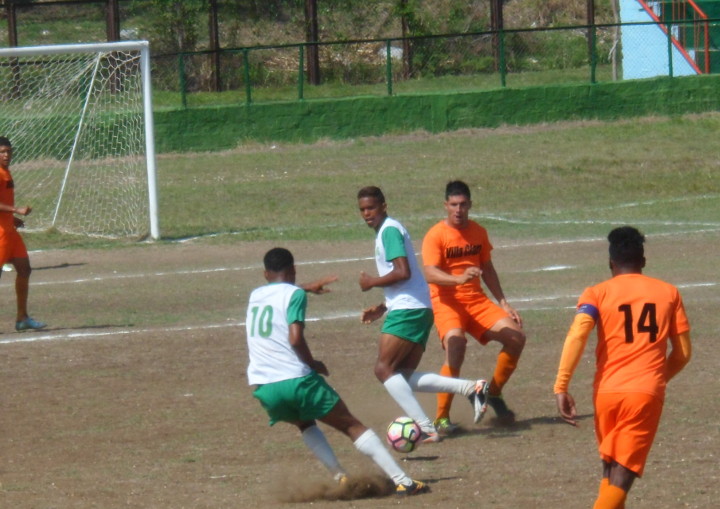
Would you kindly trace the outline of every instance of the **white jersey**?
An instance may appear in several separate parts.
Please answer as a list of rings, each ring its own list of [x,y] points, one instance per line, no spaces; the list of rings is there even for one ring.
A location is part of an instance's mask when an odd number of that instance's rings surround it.
[[[399,221],[387,216],[377,233],[375,247],[375,257],[378,274],[382,277],[393,270],[392,260],[387,261],[388,255],[392,259],[403,256],[407,258],[411,275],[409,279],[383,288],[386,300],[385,304],[388,310],[430,308],[431,304],[428,287],[417,261],[409,234]],[[395,234],[391,229],[395,229],[400,235]]]
[[[247,371],[249,385],[260,385],[305,376],[311,373],[311,368],[299,359],[289,342],[289,324],[297,321],[304,322],[307,299],[304,289],[288,283],[272,283],[255,289],[250,296],[246,320],[246,328],[249,357],[249,363]]]

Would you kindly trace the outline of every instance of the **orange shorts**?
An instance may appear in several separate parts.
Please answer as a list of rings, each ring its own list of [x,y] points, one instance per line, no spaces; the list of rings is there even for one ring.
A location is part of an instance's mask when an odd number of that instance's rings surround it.
[[[651,447],[658,428],[663,406],[663,400],[659,397],[643,393],[601,393],[595,395],[595,431],[599,446],[600,455],[603,461],[615,461],[641,477]]]
[[[454,299],[434,298],[432,302],[435,323],[441,342],[448,332],[454,329],[461,329],[471,335],[479,342],[484,345],[489,341],[483,335],[500,320],[509,316],[505,311],[482,294],[479,298],[460,301]]]
[[[24,242],[20,234],[13,228],[8,230],[0,230],[0,266],[15,258],[28,258],[28,253]]]

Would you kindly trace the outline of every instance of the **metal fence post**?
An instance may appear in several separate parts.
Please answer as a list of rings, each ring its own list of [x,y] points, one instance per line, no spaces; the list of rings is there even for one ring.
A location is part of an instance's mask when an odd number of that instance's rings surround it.
[[[249,49],[245,48],[243,50],[243,68],[245,85],[246,99],[246,104],[250,104],[252,101],[252,89],[250,81]]]
[[[502,28],[499,32],[499,66],[501,81],[501,85],[504,89],[506,86],[507,66],[506,63],[505,38],[505,32]]]
[[[590,28],[590,81],[592,85],[596,83],[597,53],[597,41],[596,26],[592,25]]]
[[[299,63],[298,70],[298,96],[299,100],[304,100],[304,45],[300,44],[299,47],[299,52],[298,59]]]
[[[186,79],[185,73],[184,54],[180,53],[178,56],[178,63],[179,83],[181,102],[182,108],[187,109]]]
[[[667,43],[668,53],[668,74],[671,79],[673,76],[673,72],[672,43],[672,21],[669,20],[667,23],[667,36],[668,45]]]
[[[389,96],[393,96],[393,87],[391,53],[391,40],[388,39],[386,42],[386,72],[387,92]]]

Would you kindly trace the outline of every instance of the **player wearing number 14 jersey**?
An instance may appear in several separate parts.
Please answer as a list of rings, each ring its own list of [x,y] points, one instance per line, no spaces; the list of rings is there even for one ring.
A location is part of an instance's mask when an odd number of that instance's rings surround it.
[[[571,425],[577,425],[575,403],[568,391],[569,382],[581,356],[591,330],[597,325],[596,370],[593,391],[596,436],[603,465],[603,476],[594,509],[623,508],[627,494],[635,478],[641,476],[660,420],[667,382],[684,367],[690,358],[691,347],[688,322],[681,297],[676,287],[663,281],[641,274],[645,263],[643,243],[645,237],[635,228],[626,226],[611,231],[608,237],[612,278],[585,290],[579,299],[575,319],[566,338],[554,388],[559,412],[562,418]],[[672,345],[671,354],[667,355],[668,343]]]

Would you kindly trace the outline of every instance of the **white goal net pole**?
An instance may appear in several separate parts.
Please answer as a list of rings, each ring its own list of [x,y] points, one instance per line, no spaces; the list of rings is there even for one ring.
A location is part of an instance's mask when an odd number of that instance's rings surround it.
[[[0,50],[0,135],[8,136],[16,147],[16,166],[21,169],[15,179],[24,198],[32,201],[34,222],[40,227],[94,236],[140,236],[149,234],[154,240],[159,238],[157,187],[149,45],[148,41],[124,41],[120,42],[5,48]],[[103,68],[99,71],[97,66],[102,60]],[[69,122],[76,124],[68,131]],[[144,195],[144,204],[137,202]]]

